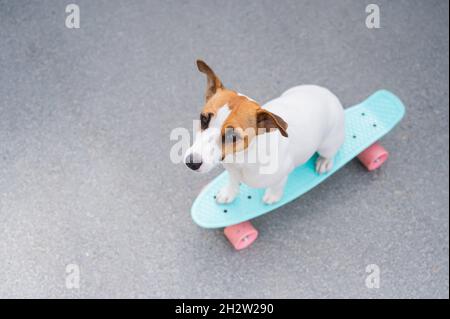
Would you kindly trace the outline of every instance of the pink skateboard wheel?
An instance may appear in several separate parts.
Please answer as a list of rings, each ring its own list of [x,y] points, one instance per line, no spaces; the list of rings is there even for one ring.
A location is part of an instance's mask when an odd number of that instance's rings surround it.
[[[258,236],[258,232],[249,221],[234,225],[229,226],[224,229],[224,233],[228,240],[229,240],[236,250],[240,250],[246,248],[252,244],[256,240]]]
[[[378,168],[388,159],[389,155],[389,154],[386,149],[383,148],[380,144],[376,143],[374,143],[374,144],[366,149],[358,155],[358,158],[365,167],[370,171],[372,171]]]

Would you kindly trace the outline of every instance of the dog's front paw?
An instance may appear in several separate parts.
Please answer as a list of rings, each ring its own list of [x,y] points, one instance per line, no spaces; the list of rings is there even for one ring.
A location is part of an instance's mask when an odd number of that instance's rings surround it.
[[[316,172],[319,174],[323,174],[328,172],[332,169],[333,165],[333,159],[328,159],[324,157],[320,156],[319,156],[316,161]]]
[[[275,191],[269,188],[268,189],[267,188],[263,197],[263,202],[268,205],[273,204],[277,202],[282,198],[283,194],[283,190],[279,190]]]
[[[230,203],[235,199],[239,192],[239,188],[236,188],[228,185],[219,190],[216,196],[216,202],[220,204],[226,204]]]

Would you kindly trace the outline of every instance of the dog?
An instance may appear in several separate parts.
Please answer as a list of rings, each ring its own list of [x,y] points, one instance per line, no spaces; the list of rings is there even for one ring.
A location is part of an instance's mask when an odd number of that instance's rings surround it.
[[[255,188],[266,188],[262,201],[269,205],[277,202],[282,198],[285,185],[289,174],[294,168],[307,162],[314,154],[318,153],[315,167],[317,174],[325,174],[333,168],[333,159],[344,141],[345,135],[344,110],[338,98],[327,89],[313,85],[300,85],[287,90],[279,97],[272,100],[261,106],[254,100],[235,91],[225,88],[220,79],[204,61],[197,60],[198,70],[206,75],[207,81],[204,106],[201,112],[198,130],[194,141],[185,154],[184,160],[187,167],[197,172],[206,173],[221,162],[229,174],[228,183],[216,194],[216,202],[220,204],[231,203],[239,193],[240,182]],[[255,152],[256,147],[262,147],[269,154],[264,164],[259,158],[252,162],[235,162],[231,159],[239,155],[247,155]],[[276,167],[270,174],[264,172],[264,166]],[[263,142],[263,137],[270,138],[272,147]]]

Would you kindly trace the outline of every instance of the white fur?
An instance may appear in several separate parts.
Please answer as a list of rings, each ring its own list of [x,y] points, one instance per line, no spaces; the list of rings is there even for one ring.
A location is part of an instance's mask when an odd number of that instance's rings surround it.
[[[267,188],[262,200],[267,204],[272,204],[281,199],[286,181],[289,174],[294,168],[307,162],[317,151],[320,155],[316,164],[317,173],[326,173],[332,168],[334,156],[344,141],[345,134],[344,129],[344,110],[338,98],[327,89],[312,85],[304,85],[290,88],[279,97],[265,104],[261,107],[283,118],[288,124],[288,138],[283,137],[278,130],[255,137],[245,152],[249,154],[262,147],[264,152],[268,153],[267,162],[245,163],[223,163],[224,168],[229,172],[229,183],[220,191],[216,197],[218,203],[229,203],[233,201],[239,192],[239,183],[243,182],[251,187],[260,188]],[[206,143],[208,151],[200,153],[206,156],[206,165],[203,171],[209,171],[220,159],[220,150],[217,152],[210,149],[217,149],[214,145]],[[264,150],[266,143],[260,143],[262,137],[266,137],[274,138],[275,143],[268,149]],[[219,128],[228,115],[217,116],[214,126]],[[268,165],[275,168],[270,174],[264,173],[264,167]],[[191,147],[195,152],[197,148],[196,143]],[[214,137],[220,139],[220,132]],[[272,150],[274,144],[276,148]]]
[[[251,101],[256,102],[255,100],[245,95],[238,92],[237,95],[240,96],[244,97]]]

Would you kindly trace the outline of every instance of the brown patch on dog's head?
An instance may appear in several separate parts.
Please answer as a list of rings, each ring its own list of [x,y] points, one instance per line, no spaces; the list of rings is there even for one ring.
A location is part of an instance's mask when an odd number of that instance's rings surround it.
[[[256,112],[260,107],[256,102],[252,101],[245,97],[236,94],[229,102],[229,106],[231,110],[231,113],[223,124],[221,129],[222,143],[222,158],[229,154],[245,150],[248,146],[255,135],[256,119]]]
[[[246,97],[238,95],[231,99],[229,103],[231,113],[223,124],[221,129],[222,141],[222,158],[229,154],[238,152],[247,149],[251,141],[256,135],[271,131],[278,128],[284,137],[288,137],[287,130],[287,123],[280,117],[268,111],[261,108],[259,104],[251,100]]]
[[[207,77],[207,85],[205,95],[206,102],[200,115],[201,130],[206,130],[209,126],[211,119],[214,118],[222,107],[228,107],[231,111],[221,127],[222,151],[222,159],[229,154],[245,150],[256,135],[278,129],[284,137],[288,137],[287,130],[287,123],[280,117],[268,111],[261,108],[259,104],[254,101],[231,90],[225,88],[219,78],[209,66],[203,60],[197,60],[197,66],[200,72],[204,73]]]

